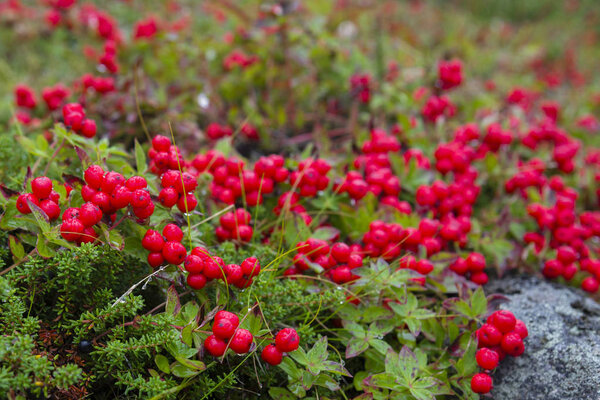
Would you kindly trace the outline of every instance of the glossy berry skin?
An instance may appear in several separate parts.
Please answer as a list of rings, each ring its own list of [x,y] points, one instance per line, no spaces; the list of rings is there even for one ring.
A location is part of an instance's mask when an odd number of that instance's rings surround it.
[[[35,196],[39,199],[45,199],[49,197],[52,190],[52,182],[48,177],[42,176],[43,177],[38,177],[32,180],[31,185],[32,191]]]
[[[166,242],[162,250],[163,256],[167,262],[173,265],[177,265],[181,264],[184,260],[187,254],[185,247],[181,243],[173,241],[169,241],[171,242]]]
[[[78,240],[83,232],[85,227],[81,221],[77,219],[68,219],[63,222],[60,228],[61,235],[65,240],[74,242]]]
[[[167,152],[169,151],[171,146],[171,142],[169,138],[165,136],[161,135],[156,135],[152,140],[152,146],[156,151],[161,152]]]
[[[33,194],[29,193],[24,193],[19,196],[16,203],[16,207],[19,212],[23,214],[28,214],[32,212],[27,201],[28,200],[32,203],[38,206],[40,205],[39,200]]]
[[[247,353],[250,349],[253,341],[253,337],[250,331],[243,329],[237,329],[231,339],[230,338],[229,346],[232,350],[238,354],[243,354]]]
[[[524,351],[524,346],[523,341],[519,334],[515,332],[511,332],[504,335],[501,342],[501,346],[502,350],[513,357],[517,357],[521,355]]]
[[[428,260],[424,259],[417,261],[416,267],[416,271],[423,275],[427,275],[431,272],[433,271],[434,267],[432,263]]]
[[[267,363],[274,366],[280,364],[283,358],[283,354],[272,344],[266,346],[261,353],[261,358]]]
[[[485,259],[483,255],[479,253],[473,252],[474,253],[470,253],[468,257],[466,258],[466,262],[470,271],[473,272],[480,272],[484,270],[486,265]]]
[[[255,257],[250,257],[246,259],[241,263],[241,268],[243,272],[244,275],[249,277],[253,277],[257,276],[260,272],[260,264],[257,258]]]
[[[582,289],[589,293],[596,293],[600,287],[600,282],[596,279],[595,278],[590,276],[591,277],[587,277],[582,281],[581,285]]]
[[[204,261],[199,257],[195,255],[191,254],[185,258],[184,263],[184,268],[191,274],[197,274],[201,273],[204,267]]]
[[[226,343],[221,339],[214,335],[210,335],[205,339],[204,343],[204,347],[211,355],[215,357],[219,357],[224,354],[227,347]]]
[[[92,165],[88,167],[84,173],[84,179],[89,186],[94,189],[98,191],[101,187],[104,179],[104,170],[100,166],[96,165]]]
[[[234,284],[239,281],[244,277],[244,274],[242,269],[240,265],[234,264],[229,264],[224,267],[224,270],[226,278],[226,282],[229,284]]]
[[[172,187],[166,187],[161,190],[158,197],[159,198],[159,202],[165,207],[170,208],[174,206],[177,202],[179,198],[179,195],[176,190]]]
[[[60,215],[61,210],[58,204],[52,200],[46,199],[47,200],[43,200],[40,204],[40,208],[45,212],[51,222],[52,221],[57,220]]]
[[[70,219],[79,219],[79,216],[80,210],[81,209],[72,207],[65,210],[62,216],[62,221],[64,221]]]
[[[233,335],[237,327],[228,319],[216,319],[213,324],[212,329],[213,334],[218,337],[224,340],[229,340]]]
[[[131,199],[131,203],[132,207],[137,208],[142,208],[147,206],[151,201],[151,197],[149,193],[145,190],[141,189],[136,189],[132,192]]]
[[[161,252],[164,246],[165,242],[164,238],[162,236],[158,231],[149,229],[142,240],[142,246],[147,250],[151,252]]]
[[[506,333],[511,331],[515,328],[516,320],[514,314],[509,311],[505,310],[499,310],[489,315],[487,322],[497,327],[502,333]]]
[[[488,348],[480,348],[476,353],[476,361],[478,365],[482,368],[486,370],[491,370],[495,369],[498,365],[499,361],[499,355],[495,351]]]
[[[177,202],[177,206],[180,212],[185,213],[187,213],[193,210],[194,210],[198,203],[197,199],[193,193],[188,193],[188,194],[180,196]]]
[[[493,325],[486,323],[481,326],[477,331],[477,336],[479,341],[479,345],[487,347],[495,346],[500,344],[502,339],[502,334],[498,328]]]
[[[490,392],[493,386],[492,378],[488,375],[484,373],[478,373],[473,376],[471,380],[471,389],[476,393],[481,394],[485,394]]]
[[[206,277],[204,275],[200,274],[189,274],[187,277],[187,284],[193,289],[198,290],[202,289],[206,285],[207,281]]]
[[[154,253],[149,253],[147,259],[148,262],[151,267],[156,268],[160,266],[164,263],[164,258],[161,252],[152,252]]]
[[[183,238],[183,233],[181,229],[176,225],[172,223],[166,225],[163,229],[162,233],[166,240],[167,241],[171,241],[180,242]]]
[[[222,310],[218,312],[217,313],[214,318],[216,322],[216,320],[226,319],[232,322],[233,325],[237,328],[239,325],[239,318],[236,314],[223,310]]]
[[[515,332],[523,339],[525,339],[528,335],[528,331],[526,326],[524,322],[518,319],[517,319],[515,324],[514,331]]]
[[[291,328],[285,328],[278,332],[275,338],[275,344],[278,350],[282,352],[290,352],[296,350],[299,346],[300,339],[295,329]]]
[[[140,176],[133,176],[126,180],[125,186],[132,191],[139,190],[143,189],[147,187],[147,182],[145,178]]]
[[[83,224],[87,227],[92,226],[98,223],[102,218],[103,214],[99,207],[95,204],[91,202],[87,202],[80,207],[79,218]]]
[[[331,251],[331,253],[335,260],[341,263],[345,263],[348,262],[350,255],[350,248],[347,244],[343,243],[336,243],[332,246]]]

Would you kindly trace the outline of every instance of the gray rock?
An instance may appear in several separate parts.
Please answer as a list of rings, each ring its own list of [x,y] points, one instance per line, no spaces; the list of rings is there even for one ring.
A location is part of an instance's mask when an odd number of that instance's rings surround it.
[[[510,277],[493,282],[486,289],[487,293],[502,293],[510,299],[509,303],[502,304],[501,308],[508,309],[527,324],[529,335],[525,342],[525,353],[518,358],[506,357],[493,375],[494,381],[493,398],[499,400],[600,400],[600,305],[581,292],[533,277]]]

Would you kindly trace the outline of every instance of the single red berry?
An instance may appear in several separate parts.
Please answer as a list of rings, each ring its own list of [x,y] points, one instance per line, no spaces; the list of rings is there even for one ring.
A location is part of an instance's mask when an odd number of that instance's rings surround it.
[[[180,212],[184,213],[188,213],[196,208],[198,202],[194,194],[192,193],[188,193],[185,195],[181,195],[178,200],[177,202],[177,206]]]
[[[53,190],[52,190],[48,198],[49,199],[53,201],[58,204],[60,200],[60,194],[57,192]],[[67,198],[68,196],[68,189],[67,191]],[[65,189],[67,189],[66,187],[65,185]]]
[[[473,376],[471,380],[471,387],[472,391],[476,393],[481,394],[489,393],[493,386],[492,378],[488,374],[482,373],[478,373]]]
[[[278,350],[282,352],[290,352],[296,350],[299,346],[300,339],[295,329],[291,328],[285,328],[278,332],[275,338],[275,344]]]
[[[80,207],[79,218],[84,225],[84,226],[89,227],[94,225],[98,223],[102,218],[103,214],[99,207],[95,204],[91,202],[87,202]]]
[[[153,252],[148,254],[147,260],[150,266],[154,268],[156,268],[160,266],[164,263],[164,257],[163,257],[161,252]]]
[[[528,331],[525,323],[517,318],[515,325],[514,330],[522,339],[525,339],[528,335]]]
[[[590,276],[585,278],[584,278],[581,284],[582,289],[589,293],[595,293],[599,290],[600,285],[599,281],[595,278]]]
[[[199,290],[203,288],[206,285],[207,281],[206,277],[202,274],[188,274],[187,279],[187,283],[192,289]]]
[[[161,152],[167,152],[169,151],[171,146],[171,142],[169,138],[165,136],[161,135],[156,135],[152,140],[152,146],[156,151]]]
[[[153,213],[155,208],[155,206],[153,202],[149,202],[146,207],[138,208],[133,208],[133,212],[135,216],[141,220],[145,220],[145,219],[150,217]]]
[[[48,200],[43,200],[40,204],[40,208],[45,212],[51,222],[57,219],[60,215],[61,210],[60,209],[59,205],[55,202],[51,200],[47,199]]]
[[[142,246],[147,250],[151,252],[162,252],[163,246],[164,248],[165,241],[161,234],[157,231],[151,229],[146,232],[142,241]]]
[[[184,260],[187,254],[185,247],[179,242],[173,241],[169,241],[165,243],[162,252],[163,256],[168,263],[175,265],[181,264]]]
[[[117,185],[112,192],[110,203],[112,208],[116,209],[120,209],[125,207],[129,205],[132,197],[132,193],[126,186],[122,185]]]
[[[184,268],[191,274],[197,274],[201,273],[204,267],[204,261],[199,257],[195,255],[191,254],[185,258],[184,263]]]
[[[331,278],[335,283],[342,284],[348,282],[353,279],[352,278],[352,273],[349,267],[345,265],[333,269],[330,271],[331,277]]]
[[[232,322],[236,329],[239,325],[239,317],[234,313],[223,310],[221,310],[215,315],[214,319],[215,321],[217,320],[226,319]]]
[[[104,170],[100,166],[96,165],[90,165],[84,173],[84,179],[87,184],[92,188],[96,190],[100,189],[104,180]]]
[[[95,204],[101,209],[103,213],[110,214],[114,211],[113,210],[111,204],[111,198],[107,193],[101,192],[97,192],[91,201]]]
[[[81,189],[81,193],[82,197],[85,202],[92,201],[98,192],[89,185],[83,185]]]
[[[98,237],[98,235],[94,229],[93,227],[85,227],[83,231],[78,240],[81,243],[94,243]]]
[[[214,335],[224,340],[229,340],[233,335],[236,329],[236,327],[230,320],[226,319],[218,319],[213,322],[212,331]]]
[[[235,213],[233,212],[229,212],[224,214],[219,218],[220,225],[224,228],[230,231],[236,229],[237,225],[237,221],[235,217]]]
[[[348,262],[350,255],[350,248],[347,244],[339,242],[340,243],[335,243],[331,248],[331,253],[335,260],[341,263],[345,263]]]
[[[42,176],[43,177],[38,177],[32,180],[31,185],[32,191],[35,196],[40,200],[45,199],[49,197],[53,187],[52,181],[48,177]]]
[[[498,328],[493,325],[486,323],[481,326],[477,331],[477,336],[479,343],[480,347],[490,347],[495,346],[500,344],[502,339],[502,333]]]
[[[244,273],[241,266],[236,264],[229,264],[224,267],[224,271],[226,276],[226,282],[230,284],[234,284],[244,277]]]
[[[162,175],[161,180],[161,184],[163,188],[171,187],[175,188],[177,186],[177,182],[181,180],[180,176],[180,172],[176,170],[168,170]]]
[[[125,183],[125,185],[129,190],[134,191],[139,189],[143,189],[147,187],[147,182],[145,178],[140,176],[131,176]]]
[[[62,217],[62,221],[64,221],[70,219],[79,219],[79,215],[80,209],[71,207],[71,208],[66,209],[63,213]]]
[[[509,332],[504,335],[501,342],[501,347],[503,351],[510,355],[514,357],[520,356],[524,351],[524,345],[523,340],[518,333],[514,332]]]
[[[494,351],[488,348],[480,348],[476,353],[476,361],[478,365],[482,368],[486,370],[491,370],[495,369],[498,365],[499,361],[499,355]]]
[[[421,274],[423,275],[427,275],[431,272],[433,271],[434,267],[432,263],[428,260],[424,259],[420,259],[416,264],[416,271]]]
[[[232,350],[238,354],[243,354],[247,353],[250,349],[253,341],[253,337],[250,331],[243,329],[237,329],[230,340],[229,346]]]
[[[63,238],[68,241],[75,242],[79,239],[85,228],[83,224],[80,220],[76,219],[67,219],[61,224],[60,231]]]
[[[486,285],[489,279],[488,275],[484,272],[477,272],[471,274],[470,279],[473,282],[479,285]]]
[[[19,212],[23,214],[28,214],[32,212],[30,207],[29,206],[28,200],[33,204],[34,204],[39,207],[40,203],[37,197],[31,193],[25,193],[23,194],[22,194],[17,198],[16,207]]]
[[[279,365],[282,361],[283,355],[272,343],[264,348],[261,354],[261,358],[266,362],[271,365]]]
[[[220,339],[214,335],[210,335],[205,339],[204,343],[204,347],[211,355],[215,357],[219,357],[224,354],[227,347],[226,343],[221,339]]]
[[[220,266],[215,260],[211,258],[211,259],[205,261],[204,269],[203,272],[205,276],[209,279],[222,279],[224,276],[224,272],[223,270],[224,266]]]
[[[469,269],[472,273],[485,271],[484,270],[486,266],[486,262],[484,257],[481,253],[473,252],[468,255],[468,256],[465,260],[467,264]]]
[[[92,138],[96,135],[97,131],[97,126],[95,121],[91,119],[84,119],[81,124],[80,130],[81,134],[82,135],[87,138]]]
[[[241,268],[245,276],[252,277],[256,276],[260,273],[260,269],[261,269],[259,260],[255,257],[249,257],[244,260],[241,264]]]
[[[176,190],[172,187],[164,187],[159,193],[158,197],[159,201],[164,207],[169,208],[173,207],[177,203],[179,199],[179,195]]]
[[[105,174],[104,179],[101,186],[101,190],[105,193],[112,193],[117,186],[125,184],[125,179],[122,174],[118,173],[114,171],[110,171]]]
[[[181,229],[176,225],[172,223],[169,223],[163,228],[162,233],[166,240],[166,241],[170,241],[181,242],[181,239],[182,241],[184,235]]]
[[[512,331],[514,328],[516,323],[516,319],[513,313],[507,310],[498,310],[493,313],[488,317],[487,322],[497,327],[502,333],[506,333]]]
[[[248,242],[251,240],[253,233],[253,229],[248,225],[240,225],[237,230],[237,235],[236,235],[238,239],[244,242]]]
[[[151,203],[151,197],[148,191],[141,189],[135,189],[132,193],[131,199],[131,203],[132,207],[137,208],[143,208],[147,206],[150,201]],[[126,184],[126,186],[130,190],[128,186]]]

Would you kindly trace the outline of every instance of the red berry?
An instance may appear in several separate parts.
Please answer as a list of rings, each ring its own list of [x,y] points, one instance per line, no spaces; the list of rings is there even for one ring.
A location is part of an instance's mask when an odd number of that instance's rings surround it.
[[[84,226],[89,227],[94,225],[98,223],[102,218],[103,214],[99,207],[95,204],[91,202],[87,202],[80,207],[79,214],[79,218],[84,225]]]
[[[476,361],[478,365],[482,368],[486,370],[491,370],[495,369],[498,365],[499,361],[499,355],[494,351],[487,348],[482,348],[477,351],[476,356]]]
[[[101,190],[106,193],[112,193],[117,186],[125,184],[125,179],[122,174],[112,171],[105,173],[104,179],[101,186]]]
[[[173,207],[178,202],[179,196],[176,190],[172,187],[166,187],[161,190],[158,197],[159,201],[164,207],[169,208]]]
[[[94,189],[89,185],[83,185],[81,189],[81,193],[83,200],[87,202],[89,201],[93,201],[94,198],[97,192],[98,191]]]
[[[32,180],[31,185],[32,191],[35,196],[40,200],[45,199],[49,197],[53,187],[52,182],[48,177],[42,176],[43,177],[38,177]]]
[[[161,135],[156,135],[152,140],[152,146],[156,151],[161,152],[167,152],[169,151],[171,146],[171,142],[169,138],[165,136]]]
[[[232,322],[236,329],[239,325],[239,317],[235,314],[234,313],[223,310],[222,310],[218,312],[217,313],[214,318],[216,320],[226,319]]]
[[[595,293],[599,290],[600,284],[596,278],[589,276],[591,277],[587,277],[582,281],[581,286],[584,291],[591,293]]]
[[[261,358],[266,362],[271,365],[279,365],[282,361],[283,355],[272,343],[264,348],[261,354]]]
[[[477,331],[477,336],[480,346],[489,347],[495,346],[500,344],[503,336],[499,329],[493,325],[486,323],[481,326]]]
[[[147,206],[151,201],[151,197],[148,191],[141,189],[135,189],[132,193],[131,199],[131,203],[132,207],[137,208],[143,208]],[[126,187],[130,190],[128,186],[126,184]]]
[[[517,319],[515,324],[514,331],[515,332],[523,339],[525,339],[528,335],[528,331],[526,326],[524,322],[518,319]]]
[[[220,320],[215,320],[212,327],[212,331],[214,335],[220,338],[225,340],[229,340],[233,335],[237,327],[230,320],[226,319],[218,319]]]
[[[343,243],[339,242],[341,243],[335,243],[331,248],[331,253],[337,262],[343,263],[348,262],[350,255],[350,248],[347,244]]]
[[[169,241],[165,243],[162,252],[163,256],[168,263],[175,265],[181,264],[184,260],[187,254],[185,247],[179,242],[173,241]]]
[[[65,240],[74,242],[78,240],[83,232],[85,227],[81,221],[77,219],[69,219],[64,221],[61,225],[60,230],[62,236]]]
[[[248,225],[240,225],[237,231],[237,235],[238,239],[244,242],[248,242],[251,240],[253,233],[253,229]]]
[[[47,199],[48,200],[43,200],[40,204],[40,208],[45,212],[51,222],[57,219],[60,215],[61,210],[60,209],[59,205],[55,202],[51,200]]]
[[[503,351],[510,355],[514,357],[520,356],[524,351],[524,345],[523,340],[518,333],[514,332],[509,332],[504,335],[501,342],[501,347]]]
[[[79,214],[80,210],[81,209],[72,207],[65,210],[62,216],[62,220],[64,221],[70,219],[79,219]]]
[[[133,212],[139,219],[143,220],[150,217],[153,213],[155,208],[154,202],[150,202],[146,207],[138,208],[133,208]]]
[[[214,335],[210,335],[205,339],[204,343],[204,347],[211,355],[215,357],[219,357],[224,354],[227,347],[226,343],[221,339],[220,339]]]
[[[26,193],[22,194],[17,198],[16,207],[19,212],[23,214],[28,214],[32,212],[30,207],[29,206],[28,200],[32,203],[38,206],[40,205],[39,201],[36,196],[35,196],[31,193]]]
[[[230,284],[234,284],[244,277],[244,273],[241,266],[236,264],[229,264],[224,267],[224,271],[226,276],[226,281]]]
[[[184,263],[184,268],[191,274],[197,274],[201,273],[204,267],[204,261],[199,257],[195,255],[191,254],[185,258]]]
[[[119,184],[112,192],[110,203],[114,209],[120,209],[126,207],[130,203],[132,196],[132,192],[125,186]]]
[[[139,189],[143,189],[147,187],[147,182],[145,178],[140,176],[131,176],[125,183],[125,185],[129,190],[134,191]]]
[[[275,338],[275,344],[278,350],[282,352],[290,352],[296,350],[299,346],[300,339],[295,329],[291,328],[285,328],[278,332]]]
[[[478,373],[473,376],[471,380],[471,387],[472,391],[476,393],[481,394],[489,393],[493,387],[492,382],[492,378],[488,375],[484,373]]]
[[[488,276],[485,272],[477,272],[471,274],[470,279],[473,282],[479,285],[485,285],[488,281],[489,277]]]
[[[352,278],[352,273],[349,267],[347,266],[341,266],[331,270],[331,278],[335,283],[342,284],[348,282],[353,279]]]
[[[242,354],[247,353],[250,349],[253,341],[253,337],[250,331],[243,329],[237,329],[231,339],[230,338],[229,346],[232,350],[238,354]]]
[[[257,276],[260,272],[261,267],[260,266],[259,260],[255,257],[250,257],[246,259],[241,263],[241,268],[245,276],[252,277]]]
[[[81,243],[94,243],[98,237],[98,235],[94,229],[93,227],[85,227],[83,231],[78,240]]]
[[[469,254],[469,255],[465,260],[467,264],[469,269],[472,273],[476,272],[480,272],[484,271],[486,264],[484,256],[480,253],[479,253],[474,252]]]
[[[428,260],[424,259],[420,259],[416,264],[416,271],[421,274],[423,275],[427,275],[431,272],[433,271],[434,267],[432,263]]]
[[[205,261],[204,270],[203,272],[205,276],[209,279],[222,279],[224,276],[224,272],[223,270],[224,266],[220,266],[214,259],[210,259]]]
[[[188,213],[193,210],[194,210],[198,203],[197,199],[193,193],[188,193],[188,194],[180,196],[177,202],[177,206],[181,213]]]
[[[97,192],[93,197],[91,201],[95,204],[101,209],[103,213],[110,214],[114,211],[113,210],[111,204],[111,198],[107,193],[101,192]]]
[[[187,277],[187,283],[192,289],[199,290],[203,288],[206,285],[207,281],[206,277],[202,274],[189,274]]]
[[[156,268],[160,266],[164,263],[164,257],[163,257],[161,252],[153,252],[148,254],[147,260],[150,266],[154,268]]]
[[[161,178],[161,184],[163,188],[172,187],[176,187],[177,183],[181,180],[179,171],[173,170],[169,170],[164,173]]]
[[[499,310],[489,315],[487,322],[497,327],[502,333],[506,333],[512,331],[514,328],[516,323],[516,319],[513,313],[507,310]]]
[[[87,138],[92,138],[96,135],[97,131],[97,126],[95,121],[91,119],[84,119],[82,123],[81,124],[80,131],[83,136]]]
[[[84,179],[88,185],[92,188],[96,190],[100,189],[104,180],[104,170],[100,166],[96,165],[92,165],[88,167],[84,173]]]
[[[166,241],[170,241],[181,242],[181,239],[182,241],[184,235],[181,229],[176,225],[172,223],[169,223],[163,228],[162,233],[166,240]]]

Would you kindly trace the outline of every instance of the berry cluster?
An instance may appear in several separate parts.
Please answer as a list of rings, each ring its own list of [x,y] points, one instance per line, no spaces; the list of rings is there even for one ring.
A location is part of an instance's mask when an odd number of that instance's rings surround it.
[[[243,69],[259,61],[258,57],[255,55],[249,56],[239,50],[234,50],[226,56],[223,60],[223,66],[225,70],[231,70],[238,67]]]
[[[28,214],[32,212],[30,205],[30,203],[40,208],[47,215],[49,220],[52,221],[56,220],[60,215],[61,210],[58,204],[60,197],[58,193],[53,190],[53,185],[52,180],[45,176],[41,176],[32,180],[31,185],[32,193],[23,193],[17,198],[16,207],[21,214]]]
[[[421,113],[427,122],[435,123],[438,119],[442,117],[446,117],[451,118],[456,112],[456,106],[450,101],[448,97],[444,96],[434,96],[429,97],[427,101],[423,107]]]
[[[476,361],[479,367],[488,372],[494,370],[503,359],[508,355],[515,357],[521,356],[525,349],[523,341],[528,335],[527,327],[523,321],[516,319],[514,315],[509,311],[505,310],[500,310],[491,314],[483,325],[476,332],[479,349],[476,354]],[[490,392],[492,388],[492,379],[489,373],[483,372],[473,375],[471,382],[471,388],[475,393],[484,394]]]
[[[308,227],[312,222],[312,218],[307,212],[304,206],[299,203],[300,199],[300,195],[295,192],[289,191],[281,194],[278,200],[277,204],[274,208],[274,213],[279,216],[283,210],[288,210],[299,215]]]
[[[299,188],[299,192],[302,197],[315,197],[318,191],[325,190],[329,185],[329,179],[326,174],[331,170],[331,165],[323,159],[317,159],[309,158],[300,162],[297,170],[291,173],[289,178],[291,186]]]
[[[84,173],[84,179],[86,183],[81,189],[81,193],[84,201],[97,205],[104,214],[110,215],[130,205],[133,213],[139,220],[144,220],[150,217],[153,213],[155,207],[147,190],[147,183],[146,179],[140,176],[133,176],[126,180],[122,174],[112,171],[105,172],[99,165],[91,165]]]
[[[197,177],[188,172],[182,172],[171,169],[163,173],[161,177],[161,184],[162,188],[158,197],[160,203],[167,208],[172,208],[175,204],[182,213],[188,213],[195,209],[198,203],[194,193],[195,190],[198,185]]]
[[[481,253],[471,252],[466,258],[458,257],[453,263],[449,265],[449,269],[459,275],[466,277],[473,282],[479,285],[485,285],[488,281],[488,276],[485,272],[486,265],[486,261],[484,257]]]
[[[366,74],[355,74],[350,78],[351,92],[352,96],[358,98],[361,103],[365,104],[369,103],[371,96],[371,75],[364,73]]]
[[[186,259],[187,251],[181,242],[183,238],[183,232],[176,224],[170,223],[163,228],[162,233],[151,229],[147,230],[142,240],[142,246],[150,252],[147,259],[149,264],[155,269],[166,262],[173,265],[179,265]]]
[[[148,156],[150,159],[149,168],[152,173],[159,176],[163,173],[169,170],[178,170],[184,167],[184,162],[179,149],[177,146],[172,146],[169,138],[162,135],[156,135],[152,140],[152,146],[148,151]]]
[[[94,120],[85,118],[85,112],[82,105],[78,103],[68,103],[63,106],[62,111],[63,119],[66,126],[78,134],[87,138],[93,138],[96,134],[97,128]]]
[[[245,209],[240,208],[222,215],[219,220],[220,224],[215,230],[215,234],[220,241],[224,241],[234,239],[244,242],[249,242],[253,235],[253,230],[250,225],[251,221],[251,214]]]
[[[61,84],[57,84],[56,86],[44,88],[42,91],[42,97],[47,106],[48,110],[53,111],[59,109],[64,100],[69,96],[70,92],[65,86]]]
[[[209,282],[215,279],[221,279],[229,285],[233,285],[241,289],[245,288],[251,285],[254,277],[258,276],[260,272],[260,265],[259,260],[255,257],[246,258],[240,265],[236,264],[226,264],[221,257],[213,256],[204,248],[196,246],[184,260],[184,267],[188,273],[187,280],[188,285],[193,289],[197,290],[201,289]]]
[[[250,352],[254,338],[250,331],[239,327],[239,318],[236,314],[221,310],[215,316],[212,328],[212,334],[205,339],[204,344],[205,350],[214,357],[219,357],[223,356],[228,348],[239,354],[244,354]]]
[[[221,125],[217,123],[210,123],[206,129],[206,136],[212,140],[216,140],[220,139],[224,137],[228,137],[233,135],[233,131],[230,126],[225,125]]]
[[[326,241],[314,238],[310,238],[303,242],[299,242],[296,246],[298,253],[293,258],[294,267],[289,268],[285,271],[284,275],[294,275],[307,270],[310,268],[309,263],[315,263],[322,267],[325,271],[325,276],[336,283],[341,284],[349,282],[357,278],[352,272],[353,269],[361,267],[363,263],[362,249],[360,245],[356,244],[350,246],[342,242],[337,242],[330,246]]]
[[[438,63],[438,86],[444,90],[448,90],[454,88],[458,86],[462,83],[462,62],[457,59],[447,61],[443,60]]]
[[[268,344],[263,350],[260,357],[267,363],[271,365],[279,365],[282,361],[284,353],[288,353],[294,351],[299,348],[300,339],[298,334],[294,328],[284,328],[275,335],[275,344]]]
[[[86,202],[81,207],[77,208],[72,207],[65,210],[62,217],[62,223],[60,229],[61,234],[64,239],[71,242],[82,243],[94,243],[99,236],[93,226],[100,222],[104,214],[97,205],[91,202]]]

